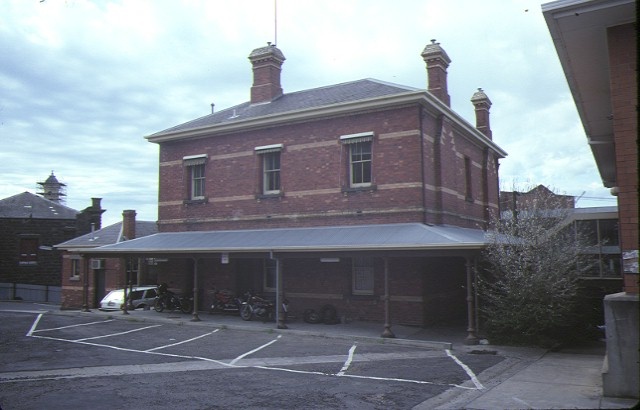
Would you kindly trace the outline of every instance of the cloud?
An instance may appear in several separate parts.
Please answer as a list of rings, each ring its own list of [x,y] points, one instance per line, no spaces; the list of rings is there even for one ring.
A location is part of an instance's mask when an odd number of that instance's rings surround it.
[[[155,220],[157,208],[158,148],[142,137],[209,113],[214,102],[217,111],[247,101],[251,84],[251,68],[247,58],[251,50],[276,40],[275,2],[260,0],[239,0],[234,2],[157,0],[111,1],[0,1],[0,47],[3,57],[0,74],[3,91],[0,102],[0,199],[27,190],[35,193],[37,181],[45,180],[51,171],[68,186],[67,205],[79,210],[89,206],[91,197],[103,197],[104,223],[119,222],[123,209],[137,209],[139,219]],[[475,120],[470,97],[481,86],[492,100],[491,121],[495,141],[510,153],[500,167],[502,181],[525,178],[562,188],[572,195],[587,191],[591,197],[608,197],[607,190],[598,185],[599,178],[544,20],[537,2],[410,0],[400,2],[279,0],[277,4],[277,43],[286,56],[282,80],[285,93],[369,77],[419,88],[427,88],[426,71],[420,54],[431,39],[438,39],[453,61],[449,69],[449,89],[453,109],[473,124]]]

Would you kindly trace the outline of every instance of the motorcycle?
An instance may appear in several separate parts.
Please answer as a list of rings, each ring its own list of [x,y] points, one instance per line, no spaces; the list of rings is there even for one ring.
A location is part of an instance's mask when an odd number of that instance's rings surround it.
[[[171,311],[178,309],[185,313],[191,313],[193,306],[193,298],[184,296],[180,297],[177,296],[172,292],[168,290],[159,288],[158,294],[155,299],[154,310],[158,312],[163,312],[165,309]]]
[[[276,304],[273,302],[247,292],[245,295],[245,301],[241,303],[240,312],[241,318],[246,321],[250,321],[255,315],[255,317],[263,320],[263,322],[275,320],[275,314]],[[284,316],[284,320],[286,321],[288,314],[288,309],[289,301],[285,298],[282,302],[282,312]]]
[[[257,318],[262,319],[264,322],[274,320],[275,305],[273,302],[247,292],[245,295],[247,299],[240,305],[240,315],[243,320],[248,321],[252,320],[254,316]]]
[[[223,313],[227,312],[236,313],[240,312],[242,301],[239,297],[234,297],[231,291],[224,289],[220,290],[213,288],[213,300],[212,304],[210,308],[210,313],[216,313],[220,312]]]

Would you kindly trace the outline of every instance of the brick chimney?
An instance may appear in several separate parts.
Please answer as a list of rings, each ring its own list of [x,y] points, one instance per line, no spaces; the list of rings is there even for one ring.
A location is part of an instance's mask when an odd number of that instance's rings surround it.
[[[269,44],[265,47],[257,48],[250,53],[249,59],[253,67],[253,84],[251,88],[251,103],[260,103],[269,102],[279,97],[283,94],[280,77],[282,69],[281,68],[285,58],[282,53],[275,45]]]
[[[123,221],[122,232],[123,240],[130,240],[136,238],[136,214],[135,210],[124,210],[122,216],[123,214]]]
[[[447,87],[447,69],[451,61],[447,54],[434,39],[424,49],[421,55],[426,64],[428,77],[428,91],[431,93],[448,106],[450,106],[450,98]]]
[[[492,132],[490,126],[490,115],[489,111],[492,104],[490,100],[481,88],[477,88],[479,89],[472,95],[471,101],[475,108],[476,122],[476,128],[490,139],[492,139]]]
[[[91,198],[92,202],[92,205],[86,208],[77,214],[76,219],[76,234],[81,235],[91,232],[92,226],[96,229],[101,229],[101,216],[106,210],[101,208],[101,198]]]

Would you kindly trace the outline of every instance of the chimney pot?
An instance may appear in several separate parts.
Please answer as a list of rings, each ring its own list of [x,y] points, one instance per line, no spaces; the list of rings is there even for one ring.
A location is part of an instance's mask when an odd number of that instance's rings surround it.
[[[122,234],[126,240],[135,239],[136,235],[136,210],[123,210],[123,221]]]
[[[274,45],[270,43],[265,47],[257,48],[250,53],[249,59],[253,68],[253,84],[251,88],[251,103],[260,103],[269,102],[281,96],[283,92],[281,85],[281,78],[282,65],[285,60],[283,53]]]
[[[489,98],[481,88],[477,88],[479,89],[472,95],[471,101],[475,108],[476,120],[476,128],[490,139],[492,139],[492,132],[490,126],[490,108],[492,104]]]
[[[435,96],[445,104],[450,107],[450,97],[448,93],[447,80],[447,69],[451,61],[448,55],[436,40],[432,39],[430,44],[426,45],[421,55],[427,66],[428,84],[428,91]]]

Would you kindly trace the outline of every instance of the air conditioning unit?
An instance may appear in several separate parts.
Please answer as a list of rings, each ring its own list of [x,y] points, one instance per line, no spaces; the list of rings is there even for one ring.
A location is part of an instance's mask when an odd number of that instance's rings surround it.
[[[91,268],[95,270],[100,269],[104,269],[104,259],[92,259],[91,262]]]

